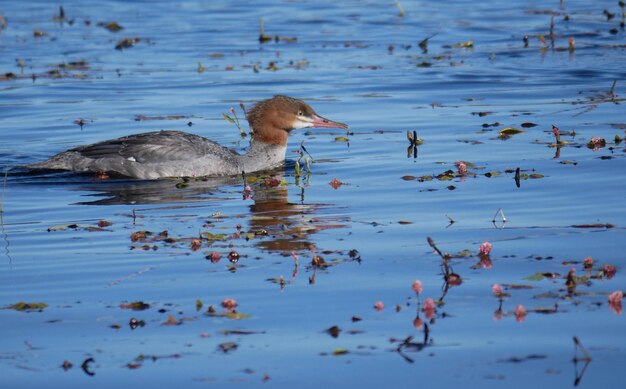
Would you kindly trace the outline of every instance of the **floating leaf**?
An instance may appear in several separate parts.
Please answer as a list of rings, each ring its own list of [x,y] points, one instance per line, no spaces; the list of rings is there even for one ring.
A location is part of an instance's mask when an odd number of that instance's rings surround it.
[[[546,278],[554,278],[559,277],[559,274],[550,272],[538,272],[533,275],[524,278],[525,280],[534,281],[540,281]]]
[[[524,130],[512,127],[508,127],[499,131],[499,136],[502,138],[507,138],[514,135],[525,132],[524,131]]]
[[[202,232],[202,237],[211,242],[216,241],[225,241],[227,238],[226,234],[221,233],[217,234],[214,234],[210,232],[204,232],[203,234]]]
[[[238,344],[233,342],[226,342],[218,345],[218,349],[223,352],[226,353],[233,351],[234,351],[238,348]]]
[[[335,139],[335,141],[340,142],[349,142],[349,138],[342,136],[337,136]]]
[[[115,47],[115,49],[120,50],[126,49],[132,47],[142,39],[140,38],[124,38],[124,39],[119,40]]]
[[[57,231],[63,231],[69,228],[72,229],[76,229],[80,227],[78,224],[73,223],[71,224],[64,224],[51,227],[50,226],[47,230],[48,232]]]
[[[325,330],[331,337],[336,338],[338,337],[341,331],[341,329],[337,326],[335,325]]]
[[[542,272],[538,272],[533,275],[525,277],[524,279],[526,280],[533,281],[540,281],[546,278],[545,277]]]
[[[166,326],[177,325],[178,325],[182,323],[183,322],[178,321],[173,315],[169,314],[167,316],[167,320],[160,325]]]
[[[350,352],[346,349],[336,349],[333,351],[333,355],[338,356],[345,355],[349,353]]]
[[[469,41],[453,44],[452,47],[459,48],[471,48],[474,46],[474,42],[471,40],[467,40]]]
[[[234,312],[229,312],[224,316],[227,318],[233,320],[238,320],[245,319],[253,317],[252,316],[248,314],[238,313],[240,312],[232,311]]]
[[[98,21],[97,26],[102,27],[106,29],[111,32],[118,32],[120,31],[124,28],[116,22],[114,21],[110,21],[112,22],[99,22]]]
[[[544,175],[538,173],[534,173],[529,175],[529,178],[534,179],[544,178]]]
[[[32,311],[41,311],[47,307],[47,304],[42,302],[36,303],[19,302],[14,304],[13,304],[6,307],[8,309],[12,309],[18,311],[27,311],[25,312]]]
[[[136,302],[127,303],[123,303],[118,306],[122,309],[131,309],[136,311],[145,310],[151,307],[150,306],[150,305],[141,301],[134,301]]]

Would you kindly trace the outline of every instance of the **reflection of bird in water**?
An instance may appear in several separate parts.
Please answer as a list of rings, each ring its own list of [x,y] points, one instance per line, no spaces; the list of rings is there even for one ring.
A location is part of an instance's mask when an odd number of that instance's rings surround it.
[[[249,204],[248,231],[258,234],[250,243],[264,250],[279,251],[289,254],[293,251],[307,251],[315,246],[311,240],[311,236],[321,230],[345,227],[347,215],[338,215],[333,204],[315,204],[295,203],[289,201],[289,186],[274,185],[284,181],[284,171],[275,169],[270,177],[266,174],[248,177],[252,191],[251,201],[245,201]],[[82,205],[125,205],[138,206],[144,204],[175,205],[182,208],[193,208],[195,204],[229,201],[238,201],[242,197],[242,177],[215,177],[184,180],[156,180],[144,181],[115,179],[94,181],[89,177],[82,175],[61,173],[44,177],[36,176],[29,180],[22,179],[22,184],[39,186],[62,185],[72,191],[88,192],[84,196],[88,200],[78,203]],[[326,214],[328,209],[333,209],[330,215]],[[303,198],[299,193],[297,199]]]
[[[266,188],[259,190],[255,190],[254,202],[250,207],[251,213],[250,226],[253,231],[265,230],[271,239],[260,239],[256,245],[261,248],[268,250],[275,250],[287,252],[313,249],[314,245],[309,241],[311,235],[321,230],[335,228],[345,228],[345,220],[339,220],[333,211],[333,216],[325,216],[320,213],[326,208],[333,208],[332,204],[301,204],[289,202],[287,187],[280,186],[273,188]]]
[[[347,125],[320,117],[305,101],[285,96],[274,96],[273,98],[259,102],[247,112],[247,118],[253,133],[250,147],[246,154],[240,154],[203,137],[179,131],[160,131],[137,134],[84,146],[80,146],[58,154],[46,161],[25,166],[32,169],[48,169],[110,173],[141,179],[153,179],[173,177],[225,176],[271,169],[280,166],[285,160],[287,140],[290,131],[294,129],[316,127],[339,128],[348,129]]]

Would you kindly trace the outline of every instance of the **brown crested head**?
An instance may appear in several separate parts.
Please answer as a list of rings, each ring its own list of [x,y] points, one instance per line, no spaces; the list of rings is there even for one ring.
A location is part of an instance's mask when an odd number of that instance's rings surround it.
[[[247,119],[254,133],[254,138],[266,143],[281,145],[286,145],[288,134],[292,129],[315,127],[342,128],[346,129],[349,127],[342,123],[331,121],[320,116],[306,103],[302,100],[286,96],[278,95],[269,99],[261,101],[253,106],[247,113]]]

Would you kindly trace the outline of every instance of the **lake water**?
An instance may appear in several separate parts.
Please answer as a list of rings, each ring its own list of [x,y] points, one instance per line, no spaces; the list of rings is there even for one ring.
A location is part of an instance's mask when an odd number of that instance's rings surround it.
[[[216,2],[188,1],[102,1],[92,4],[72,0],[60,4],[46,1],[0,2],[0,167],[3,173],[0,254],[0,373],[5,387],[105,387],[133,383],[165,387],[245,386],[352,387],[453,387],[470,383],[478,387],[623,387],[626,380],[619,369],[626,364],[626,314],[606,296],[626,288],[626,210],[624,206],[626,46],[623,11],[616,1],[428,1],[306,1]],[[222,114],[276,94],[305,98],[322,116],[350,124],[350,131],[312,129],[291,134],[286,168],[248,177],[252,193],[244,193],[242,179],[137,181],[68,173],[31,174],[15,167],[44,159],[67,148],[144,131],[171,129],[190,131],[243,151],[248,142]],[[294,165],[302,142],[313,159],[309,170],[296,177]],[[427,243],[428,236],[443,253],[451,253],[447,278],[441,256]],[[405,132],[415,132],[424,142],[412,149]],[[491,254],[481,259],[478,248],[484,241],[493,244]],[[524,131],[504,138],[498,131],[511,127]],[[225,299],[236,299],[235,313],[221,306]],[[259,43],[260,20],[267,36],[279,38]],[[412,289],[414,279],[424,284],[419,298]],[[103,26],[112,21],[124,28],[114,33]],[[468,173],[459,175],[456,161],[464,161]],[[552,124],[560,129],[561,143],[556,144]],[[491,293],[494,283],[503,288],[500,298]],[[115,49],[125,37],[133,47]]]

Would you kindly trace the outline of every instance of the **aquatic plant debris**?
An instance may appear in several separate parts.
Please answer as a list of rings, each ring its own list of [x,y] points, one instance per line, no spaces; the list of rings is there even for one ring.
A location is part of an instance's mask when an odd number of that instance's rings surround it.
[[[454,387],[462,379],[473,385],[524,384],[530,376],[539,387],[590,386],[600,377],[607,387],[619,386],[623,319],[623,298],[610,297],[625,290],[621,171],[625,158],[624,87],[619,58],[623,56],[622,6],[563,0],[534,7],[514,1],[503,7],[492,0],[468,8],[443,2],[403,3],[406,14],[401,18],[394,2],[348,4],[268,1],[267,7],[195,3],[114,4],[106,0],[99,4],[29,5],[9,1],[1,8],[7,24],[0,31],[6,61],[0,71],[0,81],[11,108],[2,123],[13,130],[3,153],[6,188],[0,231],[4,328],[2,365],[3,385],[30,387],[38,380],[57,387],[61,381],[95,373],[96,386],[114,386],[121,376],[131,375],[138,381],[183,386],[276,383],[300,381],[316,388],[332,378],[340,386],[371,386],[375,381],[399,388],[418,378],[434,387]],[[220,113],[242,120],[241,102],[250,103],[281,92],[311,101],[321,114],[353,121],[353,132],[295,129],[284,166],[262,174],[149,181],[128,180],[111,175],[29,171],[15,168],[65,149],[142,131],[183,130],[209,137],[241,154],[250,144]],[[5,308],[19,301],[45,301],[50,307],[29,313]],[[131,49],[111,50],[124,37],[142,37]],[[525,130],[504,140],[498,132],[507,127]],[[151,305],[145,310],[119,307],[136,302]],[[472,363],[449,368],[463,356],[471,356]],[[265,19],[264,43],[258,37],[260,16]],[[114,20],[124,29],[114,33],[104,26]],[[522,323],[516,323],[518,304],[527,312]],[[315,161],[297,145],[304,140]],[[479,247],[484,241],[493,244],[489,254]],[[591,368],[581,345],[590,346]],[[381,312],[371,309],[378,300],[386,306]],[[235,299],[238,305],[230,312],[226,299]],[[51,346],[51,333],[64,340]],[[472,40],[472,47],[451,47]]]
[[[19,302],[5,307],[5,309],[10,309],[23,312],[33,312],[35,311],[40,312],[44,310],[48,305],[42,302]]]

